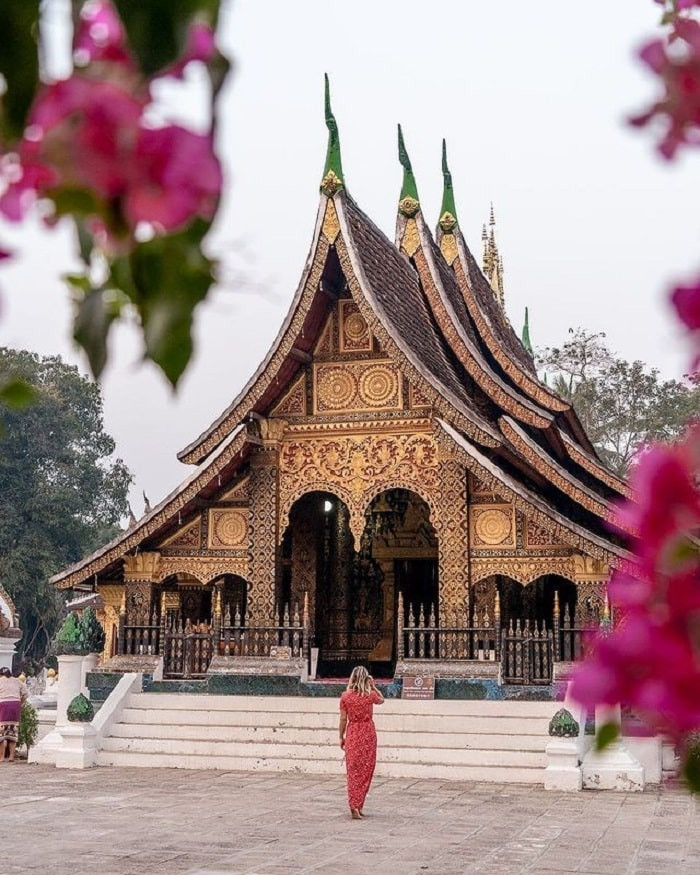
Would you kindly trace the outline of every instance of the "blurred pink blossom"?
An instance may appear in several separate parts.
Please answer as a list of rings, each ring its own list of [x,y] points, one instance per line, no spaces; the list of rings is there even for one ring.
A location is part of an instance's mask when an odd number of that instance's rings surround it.
[[[133,66],[133,60],[127,46],[126,34],[122,23],[110,0],[91,0],[82,9],[74,40],[74,49],[77,61],[83,64],[96,61],[114,62]]]
[[[693,285],[687,286],[678,286],[673,290],[671,298],[679,318],[691,331],[700,331],[700,278]]]

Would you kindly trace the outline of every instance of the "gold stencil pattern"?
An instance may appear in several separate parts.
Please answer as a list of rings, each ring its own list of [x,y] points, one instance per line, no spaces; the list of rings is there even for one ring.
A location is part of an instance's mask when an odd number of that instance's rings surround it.
[[[371,352],[371,337],[368,326],[355,302],[343,300],[339,302],[341,332],[340,333],[340,352]]]
[[[303,416],[306,412],[306,400],[305,377],[303,372],[297,378],[278,404],[271,413],[271,417],[288,416]]]
[[[453,459],[447,458],[442,460],[440,469],[439,490],[434,525],[438,539],[439,584],[440,617],[445,618],[455,611],[466,620],[469,614],[469,553],[467,533],[468,526],[467,503],[467,484],[465,468]]]
[[[559,540],[555,534],[542,528],[526,517],[524,521],[524,545],[526,549],[539,549],[545,547],[553,547],[566,546]]]
[[[274,464],[276,452],[259,452],[251,461],[251,497],[249,527],[251,548],[247,616],[250,625],[271,625],[273,620],[276,571],[277,531],[276,495],[277,491],[277,469]]]
[[[399,409],[401,405],[399,372],[395,365],[389,362],[351,363],[343,364],[315,364],[314,369],[314,405],[316,413],[325,413],[387,409]]]
[[[209,547],[214,548],[232,548],[248,545],[248,531],[247,510],[220,510],[214,509],[210,511],[209,528]]]
[[[515,547],[515,529],[512,505],[488,505],[486,506],[472,506],[471,511],[471,524],[470,529],[472,537],[472,546],[479,547]]]

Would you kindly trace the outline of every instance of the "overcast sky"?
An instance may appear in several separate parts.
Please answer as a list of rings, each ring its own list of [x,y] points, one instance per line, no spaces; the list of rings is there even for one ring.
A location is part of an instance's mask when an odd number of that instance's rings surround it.
[[[649,134],[628,130],[623,118],[649,102],[656,86],[634,58],[634,48],[656,29],[659,8],[650,0],[531,0],[429,0],[235,0],[223,18],[219,41],[236,65],[223,97],[219,149],[227,174],[224,203],[210,246],[221,259],[221,284],[196,316],[197,353],[176,397],[153,367],[141,364],[138,337],[128,326],[117,330],[111,348],[111,363],[103,382],[106,427],[135,478],[131,501],[138,516],[142,509],[142,489],[155,504],[190,471],[174,457],[228,405],[257,366],[277,332],[299,280],[313,230],[326,145],[323,115],[323,72],[329,72],[348,188],[360,205],[392,239],[402,174],[396,156],[396,122],[401,121],[426,217],[435,224],[441,199],[440,144],[446,136],[461,227],[480,258],[480,232],[493,200],[504,266],[507,311],[519,334],[526,304],[535,346],[563,343],[571,326],[606,332],[611,346],[628,359],[640,358],[671,376],[680,376],[687,357],[664,300],[669,281],[693,274],[700,221],[696,201],[698,163],[690,158],[668,167],[654,156]],[[70,300],[58,277],[72,266],[72,241],[67,229],[46,233],[35,225],[18,232],[0,226],[0,237],[22,253],[14,266],[0,269],[0,344],[55,355],[86,367],[70,343]]]

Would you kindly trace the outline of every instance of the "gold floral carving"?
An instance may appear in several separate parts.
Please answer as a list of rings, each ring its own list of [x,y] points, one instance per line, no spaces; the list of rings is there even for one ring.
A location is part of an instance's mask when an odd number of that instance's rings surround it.
[[[249,572],[249,586],[247,606],[247,618],[250,625],[271,625],[274,617],[274,608],[277,548],[277,514],[278,474],[277,467],[271,463],[272,453],[268,459],[260,453],[257,458],[253,456],[251,472],[251,497],[249,523],[250,553]]]
[[[249,477],[247,476],[239,481],[236,485],[219,496],[219,501],[247,501],[249,498]]]
[[[296,379],[277,405],[273,410],[271,415],[276,417],[293,416],[302,416],[306,414],[306,399],[305,374],[302,372]]]
[[[439,467],[436,441],[432,434],[418,434],[342,434],[286,440],[281,445],[279,460],[280,470],[280,533],[284,532],[293,503],[305,493],[316,490],[333,492],[346,503],[350,511],[350,525],[357,544],[365,526],[364,510],[376,495],[389,488],[404,488],[414,491],[434,507],[434,496],[439,484]]]
[[[426,407],[431,407],[431,401],[418,389],[411,384],[409,387],[409,405],[411,408]]]
[[[327,204],[322,227],[322,233],[330,244],[334,242],[340,230],[339,222],[336,210],[333,203],[330,199]]]
[[[515,530],[514,509],[512,505],[505,504],[501,505],[490,504],[483,506],[471,506],[470,511],[470,530],[472,547],[490,547],[515,548]]]
[[[244,509],[211,509],[209,513],[209,548],[232,548],[248,546],[248,512]]]
[[[413,257],[416,252],[420,247],[420,240],[416,220],[411,217],[406,223],[402,240],[401,241],[401,246],[409,258]]]
[[[440,247],[443,257],[450,266],[454,261],[458,254],[457,246],[454,234],[443,234],[440,244]]]
[[[285,419],[271,418],[263,418],[256,420],[258,431],[263,442],[263,446],[269,448],[274,448],[282,438],[288,424]]]
[[[211,557],[207,556],[191,557],[163,557],[159,571],[159,582],[164,581],[176,574],[186,574],[194,578],[202,584],[207,584],[225,574],[238,575],[245,578],[248,576],[249,564],[249,559],[247,555],[224,557]]]
[[[150,581],[156,578],[161,557],[160,553],[143,551],[136,554],[124,557],[124,577],[125,581],[143,580]]]
[[[526,517],[524,519],[524,547],[527,549],[539,549],[543,548],[567,546],[561,542],[553,532],[546,530],[539,526],[531,520]]]
[[[140,580],[135,581],[129,581],[125,584],[126,588],[126,622],[130,625],[148,625],[150,622],[151,610],[151,597],[152,591],[151,582]]]
[[[341,300],[339,304],[340,314],[340,353],[372,352],[371,337],[368,326],[354,301],[350,300]]]
[[[442,621],[456,611],[459,617],[466,619],[469,615],[469,567],[467,489],[466,471],[463,466],[453,459],[444,459],[440,466],[438,492],[435,502],[437,510],[431,515],[438,540],[438,560],[440,615]]]
[[[609,580],[611,572],[610,566],[605,562],[591,556],[575,554],[572,558],[574,566],[575,578],[578,581],[605,582]]]
[[[314,349],[314,356],[319,357],[331,356],[334,351],[334,346],[333,342],[335,318],[333,312],[331,311],[320,334],[320,336]]]
[[[398,370],[392,362],[351,362],[343,364],[314,364],[314,408],[316,413],[375,410],[390,410],[399,409],[401,405],[400,378]]]
[[[507,557],[472,557],[471,566],[472,582],[475,583],[493,575],[503,575],[523,584],[527,584],[542,576],[549,575],[558,575],[575,583],[575,572],[572,557],[548,557],[511,558]]]
[[[159,544],[159,547],[182,548],[186,548],[199,549],[201,544],[201,520],[198,516],[195,521],[189,523],[177,532]]]

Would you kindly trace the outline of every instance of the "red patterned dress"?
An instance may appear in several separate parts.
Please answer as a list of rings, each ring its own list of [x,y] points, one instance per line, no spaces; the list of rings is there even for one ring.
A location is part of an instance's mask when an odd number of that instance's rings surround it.
[[[349,689],[340,696],[340,709],[347,714],[348,722],[345,737],[345,749],[348,797],[350,809],[362,809],[371,783],[376,763],[377,743],[376,731],[373,721],[373,705],[381,703],[381,698],[374,690],[367,695],[362,695]]]

